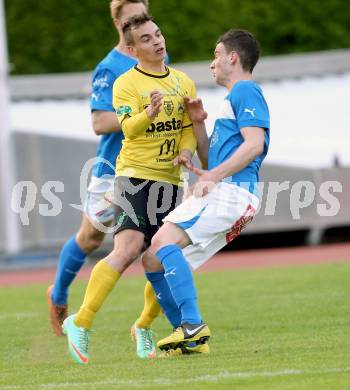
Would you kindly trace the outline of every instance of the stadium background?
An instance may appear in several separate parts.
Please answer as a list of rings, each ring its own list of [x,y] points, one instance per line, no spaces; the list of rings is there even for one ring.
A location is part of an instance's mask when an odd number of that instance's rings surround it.
[[[345,48],[350,47],[350,12],[347,0],[331,0],[321,3],[316,0],[277,1],[273,0],[256,1],[252,0],[211,0],[200,5],[197,0],[152,0],[151,5],[151,12],[161,26],[166,38],[172,62],[198,61],[211,59],[213,45],[219,35],[234,25],[251,30],[259,38],[264,56]],[[96,64],[115,43],[115,33],[111,23],[107,0],[87,0],[83,2],[66,0],[55,1],[17,0],[5,0],[11,74],[53,73],[58,72],[74,72],[94,69]]]
[[[223,92],[215,88],[207,70],[214,43],[218,35],[234,25],[253,31],[261,41],[263,58],[256,73],[271,101],[274,118],[285,115],[299,130],[281,134],[278,120],[272,134],[282,148],[277,161],[267,162],[263,176],[276,182],[308,180],[318,185],[324,180],[339,180],[344,192],[336,194],[342,207],[335,218],[319,219],[315,204],[302,210],[300,221],[291,219],[288,190],[284,192],[274,216],[259,215],[251,229],[233,244],[235,249],[218,255],[195,277],[202,309],[208,322],[215,333],[211,341],[212,353],[207,357],[148,362],[137,360],[127,330],[142,306],[143,277],[141,266],[134,264],[104,307],[96,323],[91,365],[82,370],[70,364],[64,340],[53,337],[47,320],[46,289],[53,279],[60,244],[75,231],[80,220],[80,211],[70,208],[70,203],[79,203],[78,177],[86,159],[94,156],[97,142],[89,124],[88,95],[91,69],[115,43],[115,33],[109,17],[108,0],[67,1],[5,0],[9,53],[10,131],[8,135],[14,149],[11,161],[1,158],[0,204],[0,389],[91,389],[161,388],[174,389],[189,386],[194,389],[265,389],[278,390],[303,389],[347,389],[350,383],[348,357],[350,312],[348,308],[350,259],[350,175],[349,171],[350,91],[350,8],[347,1],[333,0],[325,2],[300,0],[294,1],[180,0],[151,0],[151,10],[166,35],[172,61],[195,75],[213,111]],[[12,182],[30,180],[40,189],[49,180],[60,180],[65,183],[65,192],[61,194],[64,210],[58,217],[41,217],[37,204],[46,200],[39,194],[28,226],[21,225],[19,216],[11,211],[11,188],[4,187],[3,174],[13,169]],[[71,289],[70,309],[75,311],[80,303],[91,268],[88,263]],[[9,245],[8,215],[18,224],[17,249]],[[167,322],[161,317],[155,324],[155,331],[161,336],[169,331]],[[296,155],[284,153],[287,145],[297,149]],[[303,150],[304,140],[308,140],[312,148]],[[317,131],[324,121],[333,125]],[[276,158],[276,149],[272,144],[271,157]],[[103,250],[110,249],[111,240],[107,240]],[[305,123],[309,107],[313,115]],[[270,247],[288,246],[280,249]]]
[[[17,160],[14,164],[13,182],[32,180],[39,190],[48,180],[61,180],[65,185],[62,214],[51,218],[40,216],[37,203],[30,215],[30,225],[22,226],[17,215],[17,242],[13,251],[49,249],[57,256],[56,249],[74,232],[81,213],[71,208],[69,204],[79,204],[80,195],[76,180],[85,161],[94,155],[97,139],[89,129],[88,113],[82,111],[89,93],[90,71],[104,54],[115,44],[116,34],[110,19],[108,1],[69,2],[5,0],[9,58],[12,127],[11,134]],[[254,75],[263,83],[272,101],[272,119],[289,113],[275,103],[285,94],[288,107],[297,106],[298,95],[293,96],[293,90],[299,89],[306,94],[320,95],[321,90],[327,91],[328,100],[332,89],[343,92],[334,98],[342,101],[333,115],[329,112],[328,117],[337,116],[336,128],[342,128],[337,137],[343,137],[350,122],[349,116],[344,113],[344,100],[349,82],[350,62],[350,33],[346,27],[350,18],[346,2],[338,0],[329,1],[321,7],[314,1],[281,2],[276,8],[273,0],[261,2],[249,1],[212,0],[209,7],[199,7],[195,0],[165,2],[154,0],[151,4],[151,12],[162,27],[172,61],[194,77],[209,103],[208,111],[215,112],[217,103],[224,95],[215,86],[207,69],[215,39],[233,25],[251,30],[258,36],[261,44],[263,57]],[[275,215],[267,217],[260,213],[248,231],[232,244],[233,248],[243,248],[326,243],[347,240],[350,234],[349,169],[348,149],[345,138],[341,150],[327,141],[325,125],[320,135],[315,129],[322,120],[315,125],[311,120],[296,134],[293,126],[299,124],[295,117],[305,121],[305,112],[300,111],[284,121],[294,123],[288,128],[282,121],[277,123],[274,140],[280,137],[281,151],[276,159],[276,146],[272,149],[262,173],[262,180],[282,182],[289,179],[293,183],[304,180],[312,181],[317,188],[326,180],[342,181],[343,193],[337,195],[342,207],[335,217],[321,218],[317,215],[317,201],[305,209],[297,221],[291,217],[288,193],[280,194]],[[303,141],[303,132],[311,131],[309,136],[313,143],[313,153],[305,152],[294,155],[282,147],[284,137],[294,132],[294,139]],[[10,249],[5,240],[7,228],[0,230],[0,248],[6,252]],[[48,118],[56,117],[56,128]],[[64,159],[53,157],[55,150]],[[31,122],[34,111],[37,118]],[[320,100],[312,104],[320,106]],[[71,140],[72,130],[76,133]],[[108,250],[109,242],[103,249]]]

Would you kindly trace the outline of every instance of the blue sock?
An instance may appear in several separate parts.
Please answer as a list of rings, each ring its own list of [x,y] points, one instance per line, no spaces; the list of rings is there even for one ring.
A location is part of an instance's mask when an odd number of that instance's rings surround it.
[[[150,283],[151,283],[157,297],[157,300],[167,318],[173,327],[174,328],[178,328],[181,324],[181,312],[176,303],[173,297],[167,282],[164,276],[164,272],[146,272],[145,274]]]
[[[68,289],[70,285],[74,279],[76,275],[84,263],[86,255],[77,244],[75,237],[73,237],[66,242],[61,251],[58,264],[56,273],[56,277],[52,294],[52,300],[54,304],[60,305],[67,304],[68,294]]]
[[[181,249],[176,244],[172,244],[163,247],[157,251],[156,255],[163,266],[165,271],[164,275],[175,301],[181,312],[181,323],[200,324],[202,320],[197,303],[196,289],[195,288],[192,273],[187,262],[186,261]]]

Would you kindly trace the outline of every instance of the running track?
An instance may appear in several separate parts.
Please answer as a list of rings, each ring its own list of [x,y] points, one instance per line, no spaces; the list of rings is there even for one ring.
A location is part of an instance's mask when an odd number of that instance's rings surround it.
[[[311,247],[304,247],[276,249],[269,249],[242,251],[233,251],[220,253],[215,256],[198,271],[224,271],[228,269],[234,269],[264,267],[297,265],[338,262],[350,262],[350,243],[345,244],[336,244]],[[15,286],[20,286],[39,283],[44,283],[49,284],[53,282],[55,273],[55,268],[48,269],[40,269],[21,271],[7,271],[0,274],[0,287]],[[143,274],[142,266],[138,263],[134,263],[123,275],[139,275]],[[79,280],[88,280],[93,265],[89,264],[82,269],[78,276]]]

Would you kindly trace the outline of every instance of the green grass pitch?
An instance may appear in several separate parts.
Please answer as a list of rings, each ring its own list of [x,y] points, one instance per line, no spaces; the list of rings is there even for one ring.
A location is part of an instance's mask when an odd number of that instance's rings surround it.
[[[195,277],[202,314],[212,330],[211,354],[207,356],[190,356],[142,361],[137,358],[129,334],[129,328],[142,306],[144,277],[123,278],[106,302],[96,319],[90,346],[91,363],[87,367],[74,364],[70,359],[64,338],[56,338],[49,327],[45,297],[46,285],[0,288],[0,390],[29,389],[159,389],[163,388],[172,389],[186,388],[197,389],[273,389],[277,390],[298,389],[350,389],[350,264],[335,263],[327,265],[236,270],[198,274]],[[85,283],[78,282],[71,287],[70,309],[75,312],[82,300]],[[167,335],[171,330],[163,316],[154,323],[154,329],[160,338]]]

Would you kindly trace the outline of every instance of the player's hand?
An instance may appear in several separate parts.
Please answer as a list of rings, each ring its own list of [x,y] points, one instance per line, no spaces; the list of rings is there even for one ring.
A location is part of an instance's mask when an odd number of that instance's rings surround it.
[[[198,176],[198,180],[197,181],[193,186],[193,195],[196,197],[203,197],[213,190],[215,186],[220,180],[215,174],[210,171],[205,170],[194,167],[193,166],[192,172]]]
[[[161,110],[162,107],[163,95],[160,91],[156,90],[152,90],[150,94],[150,104],[146,109],[146,113],[150,120],[154,120]]]
[[[187,186],[189,185],[185,186],[184,185],[184,190],[183,194],[182,201],[183,202],[192,195],[193,195],[193,191],[194,187],[192,186]]]
[[[186,96],[184,99],[186,110],[192,122],[202,122],[206,119],[207,119],[208,114],[207,113],[204,109],[202,101],[200,98],[191,99],[190,97]]]
[[[192,170],[193,166],[192,161],[185,156],[181,155],[178,155],[173,161],[174,166],[181,165],[185,167],[189,170]]]
[[[185,167],[189,170],[191,170],[193,169],[193,165],[191,160],[192,158],[192,153],[188,150],[185,149],[180,152],[180,154],[173,160],[173,164],[174,166],[181,165]]]

